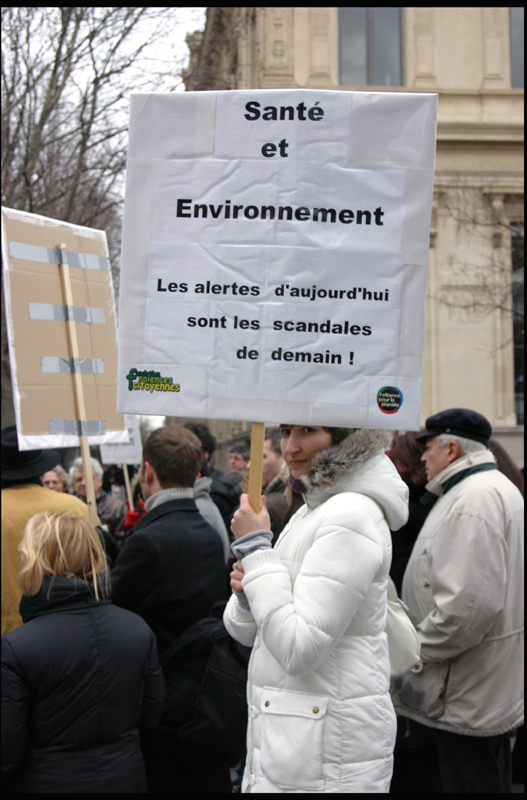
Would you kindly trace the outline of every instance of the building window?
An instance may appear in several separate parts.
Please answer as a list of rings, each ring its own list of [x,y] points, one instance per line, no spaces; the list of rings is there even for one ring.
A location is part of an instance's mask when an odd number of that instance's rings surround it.
[[[511,244],[513,312],[514,362],[515,394],[515,407],[518,424],[524,425],[524,222],[511,222]]]
[[[404,86],[403,53],[403,8],[393,7],[339,7],[339,65],[341,85],[355,85]]]
[[[511,84],[512,88],[524,88],[524,7],[510,7],[510,37],[511,59]]]

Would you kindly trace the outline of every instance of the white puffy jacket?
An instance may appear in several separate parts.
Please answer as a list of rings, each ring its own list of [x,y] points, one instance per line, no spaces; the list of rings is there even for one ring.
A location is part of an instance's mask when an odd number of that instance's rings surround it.
[[[390,529],[397,529],[407,520],[407,488],[382,450],[392,438],[384,432],[357,431],[338,445],[318,455],[313,469],[303,482],[310,487],[305,504],[286,526],[273,550],[260,550],[242,559],[245,575],[242,585],[251,610],[246,610],[233,594],[223,617],[230,635],[246,645],[254,645],[249,669],[248,692],[249,715],[248,750],[243,791],[259,793],[341,793],[354,792],[385,793],[389,791],[396,722],[389,691],[389,659],[385,629],[387,581],[391,559]]]
[[[467,476],[439,497],[427,518],[415,543],[403,580],[403,598],[419,634],[424,668],[420,673],[408,672],[396,680],[394,701],[397,712],[429,726],[471,736],[499,735],[517,726],[523,722],[524,508],[522,493],[502,474],[495,469]],[[455,460],[426,486],[430,492],[441,495],[444,483],[465,469],[495,462],[492,453],[486,450]]]

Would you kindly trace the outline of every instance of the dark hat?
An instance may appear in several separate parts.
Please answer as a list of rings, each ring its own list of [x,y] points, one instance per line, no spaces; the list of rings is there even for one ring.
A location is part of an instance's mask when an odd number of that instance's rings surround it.
[[[460,408],[453,408],[438,413],[426,419],[426,430],[415,437],[418,442],[434,436],[445,433],[454,435],[477,441],[487,446],[492,433],[492,427],[484,416],[472,410]]]
[[[59,452],[55,450],[29,450],[19,451],[16,426],[12,425],[1,430],[1,477],[6,480],[25,479],[37,477],[52,469],[60,463],[61,459]]]

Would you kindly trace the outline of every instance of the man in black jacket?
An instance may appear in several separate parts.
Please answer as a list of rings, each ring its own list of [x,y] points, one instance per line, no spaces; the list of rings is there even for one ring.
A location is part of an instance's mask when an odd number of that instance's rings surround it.
[[[239,504],[239,493],[227,476],[211,465],[211,459],[216,447],[216,440],[206,423],[191,420],[184,423],[184,427],[193,432],[197,437],[201,444],[203,456],[208,465],[212,482],[210,493],[211,498],[220,511],[222,518],[229,534],[232,517]]]
[[[203,754],[180,743],[179,728],[184,720],[181,715],[182,706],[192,708],[192,697],[178,697],[177,686],[171,686],[171,674],[166,652],[177,638],[195,623],[208,616],[213,605],[226,599],[228,592],[222,544],[216,532],[201,516],[193,499],[193,485],[201,466],[202,452],[199,440],[191,431],[182,427],[169,427],[155,430],[145,442],[139,479],[147,513],[138,521],[124,545],[111,576],[113,602],[142,616],[156,634],[161,664],[165,673],[169,697],[169,703],[159,726],[142,741],[149,793],[182,792],[232,792],[228,766],[208,756],[205,763]]]

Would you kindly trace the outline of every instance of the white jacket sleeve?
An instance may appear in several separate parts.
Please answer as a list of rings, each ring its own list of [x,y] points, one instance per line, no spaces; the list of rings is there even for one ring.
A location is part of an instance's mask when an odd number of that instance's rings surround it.
[[[257,626],[250,609],[245,609],[238,601],[234,593],[233,593],[224,611],[223,620],[228,633],[237,641],[246,646],[251,647],[253,646],[257,631]]]
[[[289,572],[276,550],[262,550],[243,558],[242,563],[245,574],[242,584],[261,638],[272,655],[289,675],[302,676],[311,673],[323,663],[335,641],[344,634],[383,562],[384,552],[380,535],[377,542],[363,534],[348,528],[329,523],[321,526],[313,543],[304,559],[293,589]]]
[[[436,533],[432,556],[428,565],[429,579],[424,578],[424,587],[432,593],[434,608],[417,626],[421,642],[421,656],[424,662],[440,662],[452,658],[480,643],[490,628],[498,612],[503,608],[505,596],[507,545],[501,526],[494,520],[466,513],[451,513],[445,519]]]

